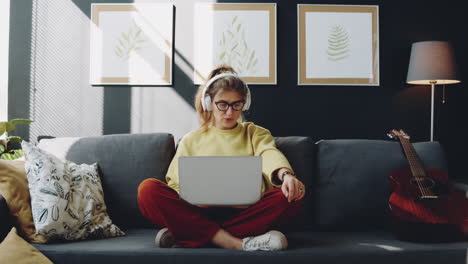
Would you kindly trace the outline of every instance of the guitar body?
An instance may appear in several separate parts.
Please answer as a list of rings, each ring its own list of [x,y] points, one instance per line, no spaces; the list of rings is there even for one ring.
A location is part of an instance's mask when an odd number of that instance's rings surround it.
[[[398,137],[402,146],[405,155],[409,163],[409,168],[401,168],[392,171],[390,177],[390,187],[389,208],[392,216],[393,230],[400,239],[413,241],[426,242],[438,242],[464,240],[468,239],[468,200],[462,192],[455,191],[452,187],[447,174],[443,171],[432,168],[424,168],[415,151],[408,139],[409,138],[404,132],[392,130],[392,135]]]
[[[424,169],[429,179],[429,183],[433,185],[431,189],[438,197],[434,199],[421,199],[420,191],[409,169],[404,168],[395,170],[391,173],[390,180],[391,192],[389,203],[390,210],[394,216],[405,221],[422,223],[437,224],[445,224],[462,222],[464,217],[468,217],[468,213],[463,212],[463,208],[468,211],[468,207],[463,207],[463,205],[468,206],[466,197],[459,192],[451,190],[448,179],[448,175],[443,171],[436,169]]]

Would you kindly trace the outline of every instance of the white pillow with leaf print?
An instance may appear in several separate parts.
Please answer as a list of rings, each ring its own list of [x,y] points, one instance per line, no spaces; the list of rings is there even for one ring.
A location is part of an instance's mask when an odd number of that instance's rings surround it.
[[[44,235],[50,240],[80,240],[90,238],[99,238],[121,236],[126,234],[113,224],[106,211],[103,192],[99,176],[97,163],[90,165],[84,164],[78,165],[70,161],[65,161],[23,140],[22,145],[25,158],[25,165],[28,181],[33,218],[37,233]]]

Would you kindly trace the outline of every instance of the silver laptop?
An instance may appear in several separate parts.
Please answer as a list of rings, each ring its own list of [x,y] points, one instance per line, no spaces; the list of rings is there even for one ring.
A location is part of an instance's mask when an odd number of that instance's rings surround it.
[[[254,156],[183,156],[178,159],[179,175],[179,193],[181,198],[190,203],[196,205],[224,206],[239,205],[249,205],[254,203],[259,200],[261,196],[262,180],[262,157]]]

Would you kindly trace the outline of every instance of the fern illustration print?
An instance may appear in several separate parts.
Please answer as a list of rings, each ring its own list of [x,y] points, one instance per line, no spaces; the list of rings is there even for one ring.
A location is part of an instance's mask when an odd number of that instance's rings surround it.
[[[349,48],[350,44],[350,39],[347,30],[343,26],[339,25],[334,25],[330,30],[328,41],[328,47],[327,51],[328,59],[336,62],[345,59],[350,56],[350,50]]]

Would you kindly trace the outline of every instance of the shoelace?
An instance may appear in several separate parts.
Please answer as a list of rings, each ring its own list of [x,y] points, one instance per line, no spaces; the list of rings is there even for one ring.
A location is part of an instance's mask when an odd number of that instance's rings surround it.
[[[267,248],[268,244],[270,240],[271,236],[269,233],[268,235],[264,235],[259,237],[253,237],[249,240],[246,243],[246,247],[250,248],[259,249]]]

